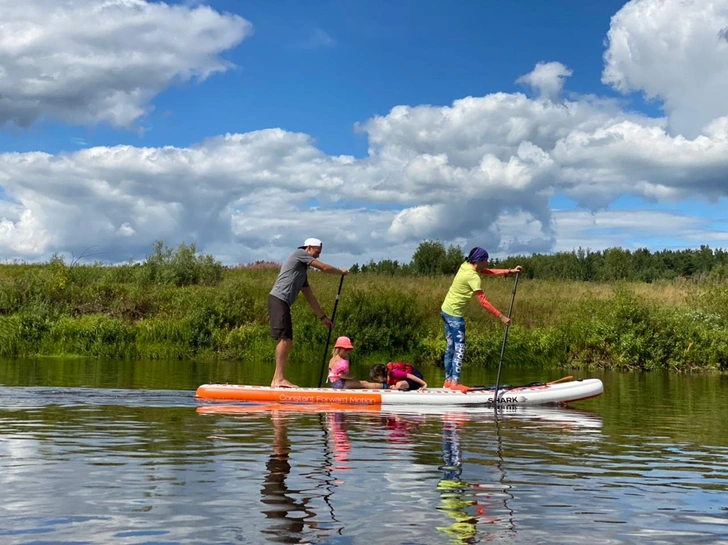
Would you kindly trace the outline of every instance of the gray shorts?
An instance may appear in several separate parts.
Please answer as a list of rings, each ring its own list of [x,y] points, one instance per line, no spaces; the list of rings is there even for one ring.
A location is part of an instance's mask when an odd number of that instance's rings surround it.
[[[293,339],[293,331],[290,307],[286,302],[273,295],[269,295],[267,300],[270,326],[271,330],[271,337],[276,340],[287,339]]]

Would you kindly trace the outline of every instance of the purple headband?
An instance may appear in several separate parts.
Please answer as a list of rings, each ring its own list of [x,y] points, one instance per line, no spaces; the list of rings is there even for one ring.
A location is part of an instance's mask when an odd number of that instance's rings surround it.
[[[489,256],[488,252],[482,248],[478,247],[474,247],[470,252],[467,259],[468,263],[484,262],[488,260]]]

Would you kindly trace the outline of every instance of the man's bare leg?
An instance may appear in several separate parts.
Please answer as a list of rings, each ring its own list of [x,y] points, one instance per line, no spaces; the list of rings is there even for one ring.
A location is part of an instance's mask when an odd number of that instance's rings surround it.
[[[285,377],[285,368],[293,342],[293,339],[280,339],[276,347],[276,365],[274,375],[271,384],[272,387],[283,387],[296,388],[299,387],[289,382]]]

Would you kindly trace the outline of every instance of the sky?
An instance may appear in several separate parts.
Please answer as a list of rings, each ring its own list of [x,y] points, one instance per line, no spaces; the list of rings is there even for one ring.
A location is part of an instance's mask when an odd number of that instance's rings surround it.
[[[407,262],[422,240],[486,248],[493,257],[617,247],[632,249],[727,248],[728,233],[728,0],[549,0],[399,0],[225,0],[161,2],[138,0],[0,0],[0,262],[44,262],[56,253],[70,260],[116,263],[145,259],[158,239],[172,248],[184,241],[230,265],[261,260],[282,261],[309,236],[324,240],[322,260],[341,267],[389,258]]]

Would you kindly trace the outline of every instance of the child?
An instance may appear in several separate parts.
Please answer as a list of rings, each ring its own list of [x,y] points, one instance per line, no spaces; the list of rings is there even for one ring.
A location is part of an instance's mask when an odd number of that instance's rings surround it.
[[[427,388],[427,385],[419,371],[411,365],[401,362],[390,362],[386,365],[378,364],[373,365],[370,370],[370,378],[373,382],[382,384],[381,388],[388,388],[402,390],[414,390]]]
[[[331,358],[329,364],[329,370],[328,379],[331,383],[334,389],[345,389],[347,381],[353,380],[349,373],[349,363],[348,358],[349,354],[353,349],[353,345],[349,337],[341,336],[335,342]]]

